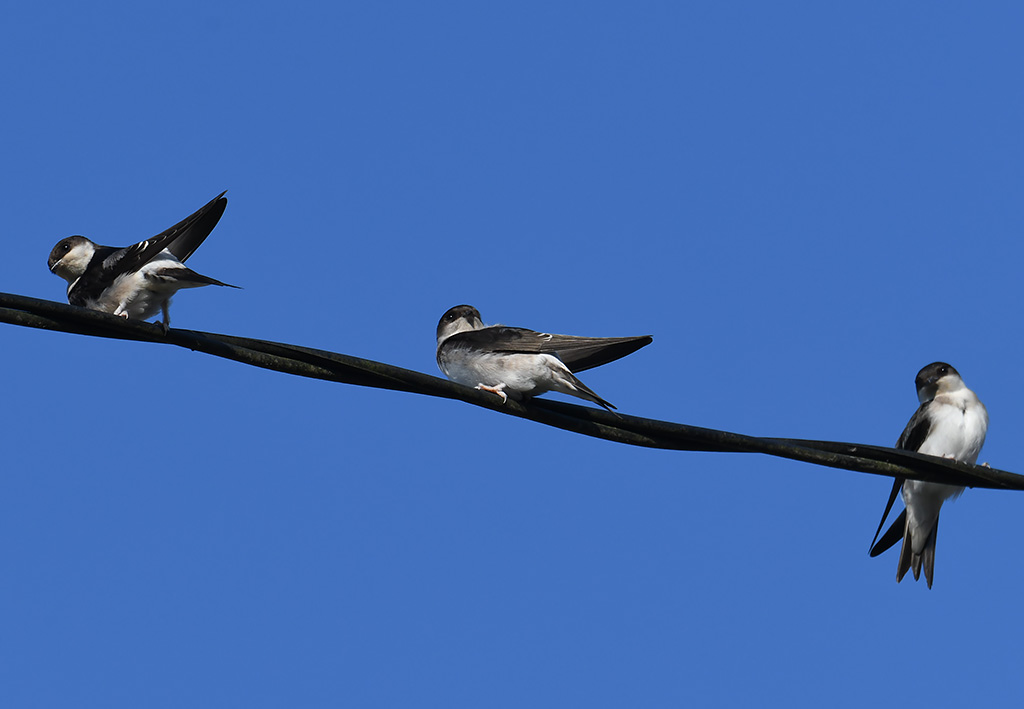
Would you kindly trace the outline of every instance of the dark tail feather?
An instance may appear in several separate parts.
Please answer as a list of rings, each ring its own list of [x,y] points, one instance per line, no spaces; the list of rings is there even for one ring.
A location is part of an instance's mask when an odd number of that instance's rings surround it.
[[[599,396],[592,390],[580,381],[578,378],[571,374],[568,375],[572,378],[573,385],[583,394],[589,399],[593,401],[608,410],[614,412],[616,407]]]
[[[897,576],[897,582],[899,583],[914,563],[913,555],[912,551],[913,543],[911,532],[905,521],[906,516],[906,512],[904,509],[904,525],[903,542],[898,563]],[[915,578],[917,578],[919,572],[915,570]]]
[[[938,524],[938,516],[936,516],[935,524],[929,536],[922,554],[923,568],[929,590],[932,586],[934,571],[935,552]]]
[[[242,287],[231,284],[226,283],[210,278],[211,285],[215,285],[237,289],[242,289]]]
[[[911,550],[911,568],[916,582],[920,579],[921,566],[922,562],[922,555],[914,555]]]
[[[214,285],[241,289],[241,287],[222,282],[218,280],[198,273],[190,269],[186,268],[183,270],[187,273],[181,273],[182,269],[178,268],[173,272],[175,277],[179,280],[188,280],[203,285]]]
[[[936,522],[927,539],[921,554],[916,556],[913,552],[913,538],[909,528],[905,528],[903,545],[901,552],[897,574],[897,582],[901,581],[908,570],[912,570],[915,581],[920,579],[922,567],[929,590],[932,586],[934,571],[935,549],[938,524],[938,517]]]

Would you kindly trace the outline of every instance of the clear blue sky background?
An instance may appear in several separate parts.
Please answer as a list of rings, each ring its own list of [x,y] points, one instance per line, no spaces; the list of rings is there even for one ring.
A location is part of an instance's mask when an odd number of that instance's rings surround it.
[[[654,334],[654,345],[582,378],[626,413],[754,434],[893,444],[915,408],[914,374],[935,359],[953,363],[988,406],[992,423],[981,461],[1023,473],[1020,406],[1024,11],[1016,2],[973,5],[770,3],[171,3],[23,4],[6,8],[2,33],[4,246],[0,290],[63,301],[65,284],[45,267],[51,245],[70,233],[121,246],[158,233],[228,188],[229,208],[190,266],[243,288],[183,291],[172,308],[174,325],[321,347],[436,374],[434,326],[450,305],[476,304],[487,321],[579,335]],[[0,479],[0,704],[6,707],[576,707],[1021,705],[1021,494],[973,490],[943,510],[934,588],[895,577],[897,552],[870,560],[867,551],[891,481],[767,457],[647,451],[581,437],[457,402],[292,378],[172,347],[101,340],[3,325],[3,452]]]

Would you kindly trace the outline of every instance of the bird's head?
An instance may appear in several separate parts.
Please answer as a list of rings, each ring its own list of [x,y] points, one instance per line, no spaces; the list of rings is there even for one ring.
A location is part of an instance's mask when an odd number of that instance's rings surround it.
[[[459,305],[448,310],[439,321],[436,332],[438,344],[455,334],[465,331],[484,328],[479,311],[474,307],[467,305]]]
[[[920,403],[925,403],[932,400],[939,394],[957,390],[965,386],[958,372],[953,366],[943,362],[935,362],[921,369],[916,378],[915,382]]]
[[[49,270],[71,283],[83,274],[95,253],[95,244],[90,240],[82,236],[72,236],[63,239],[54,246],[49,255],[48,264]]]

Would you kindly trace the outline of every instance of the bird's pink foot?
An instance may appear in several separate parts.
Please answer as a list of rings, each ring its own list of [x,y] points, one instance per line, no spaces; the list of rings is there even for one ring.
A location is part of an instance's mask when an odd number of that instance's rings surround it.
[[[507,403],[508,395],[503,390],[505,386],[504,382],[494,387],[486,385],[481,383],[476,386],[476,389],[490,392],[499,395],[502,399],[502,404]]]

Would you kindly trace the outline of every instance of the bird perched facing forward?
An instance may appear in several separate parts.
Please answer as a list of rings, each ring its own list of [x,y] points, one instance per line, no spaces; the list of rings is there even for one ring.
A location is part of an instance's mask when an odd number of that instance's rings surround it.
[[[974,464],[984,443],[988,425],[988,411],[972,390],[968,389],[955,368],[943,362],[935,362],[921,369],[915,380],[920,405],[896,443],[897,448]],[[922,566],[928,587],[932,587],[937,528],[941,506],[946,499],[954,498],[963,492],[963,487],[897,478],[875,536],[876,540],[901,485],[905,508],[882,538],[871,547],[870,556],[878,556],[902,538],[903,542],[898,564],[897,581],[901,581],[908,570],[912,568],[915,580],[919,579]]]
[[[582,383],[573,373],[605,364],[625,356],[652,342],[651,336],[611,338],[580,337],[536,332],[528,329],[497,325],[485,327],[477,309],[467,304],[450,308],[441,318],[437,328],[437,361],[440,369],[451,381],[498,394],[504,403],[510,395],[516,399],[554,391],[592,401],[609,410],[616,408]]]
[[[183,264],[203,242],[217,224],[228,203],[222,193],[190,216],[154,237],[124,248],[101,246],[83,236],[72,236],[61,240],[53,247],[48,260],[49,270],[68,281],[67,296],[70,304],[135,319],[148,319],[162,310],[164,331],[169,327],[169,304],[172,296],[180,289],[212,285],[237,287],[197,273]]]

